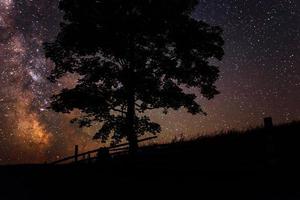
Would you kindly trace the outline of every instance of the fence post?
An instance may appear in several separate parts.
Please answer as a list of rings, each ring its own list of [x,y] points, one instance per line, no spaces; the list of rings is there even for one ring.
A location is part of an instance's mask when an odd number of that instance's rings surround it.
[[[273,124],[272,117],[268,117],[264,118],[264,127],[267,128],[272,128],[273,126]]]
[[[78,145],[75,145],[75,151],[74,155],[75,163],[79,162],[78,161]]]
[[[91,161],[91,157],[89,152],[88,157],[88,163],[89,165]]]

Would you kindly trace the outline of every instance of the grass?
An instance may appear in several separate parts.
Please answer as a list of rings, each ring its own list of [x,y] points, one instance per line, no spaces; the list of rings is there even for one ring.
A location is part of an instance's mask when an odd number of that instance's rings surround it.
[[[243,131],[235,131],[223,132],[219,135],[202,137],[174,142],[170,144],[159,145],[155,145],[142,149],[142,157],[149,155],[151,162],[159,159],[165,162],[170,162],[172,166],[175,162],[183,163],[187,163],[198,168],[229,170],[252,170],[257,168],[276,167],[283,167],[286,165],[290,165],[290,167],[297,166],[300,149],[300,122],[294,122],[292,123],[279,125],[269,129],[262,128],[260,127]]]
[[[88,165],[61,165],[57,166],[47,165],[36,165],[4,166],[0,167],[0,199],[80,199],[97,199],[107,195],[111,196],[132,197],[137,196],[141,198],[145,196],[154,198],[161,197],[164,193],[168,199],[182,195],[187,199],[194,199],[195,195],[200,199],[234,199],[300,199],[299,186],[293,182],[300,179],[299,169],[300,153],[300,122],[295,122],[288,124],[282,124],[269,129],[261,128],[250,129],[245,131],[230,131],[211,137],[201,137],[188,140],[181,140],[168,144],[147,146],[141,148],[141,152],[134,161],[122,156],[108,162],[99,162]],[[138,196],[139,192],[143,192],[142,196]]]

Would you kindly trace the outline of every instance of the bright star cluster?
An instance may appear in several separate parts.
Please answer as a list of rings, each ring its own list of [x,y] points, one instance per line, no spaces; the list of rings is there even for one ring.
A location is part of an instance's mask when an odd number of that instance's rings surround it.
[[[168,115],[164,115],[159,111],[153,111],[149,113],[152,119],[160,123],[163,129],[159,142],[170,141],[176,136],[194,137],[200,135],[213,133],[217,131],[231,129],[240,129],[260,125],[264,117],[270,116],[274,118],[275,123],[281,123],[300,119],[300,4],[295,0],[199,0],[199,5],[193,14],[194,18],[205,21],[213,25],[219,25],[224,29],[225,49],[225,56],[222,62],[218,63],[221,71],[221,76],[217,84],[221,94],[211,101],[206,101],[199,95],[198,99],[209,116],[194,116],[187,113],[183,110],[177,111],[170,111]],[[91,140],[94,130],[82,129],[70,124],[69,120],[78,113],[74,112],[71,116],[55,113],[46,109],[49,104],[51,95],[65,87],[71,87],[77,79],[69,75],[53,85],[46,79],[52,68],[52,63],[44,58],[43,43],[54,39],[59,30],[59,24],[62,14],[58,9],[58,0],[0,0],[0,137],[0,164],[17,163],[36,163],[59,158],[72,153],[74,144],[79,144],[81,151],[99,147],[99,143]],[[190,91],[198,93],[196,88]]]

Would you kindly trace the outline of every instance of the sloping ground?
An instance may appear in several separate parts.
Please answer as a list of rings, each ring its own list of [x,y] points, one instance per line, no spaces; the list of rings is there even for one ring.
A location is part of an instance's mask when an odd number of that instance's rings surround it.
[[[293,123],[276,126],[270,129],[260,128],[253,129],[242,132],[235,131],[224,133],[214,137],[200,138],[192,140],[170,144],[153,146],[143,149],[141,158],[149,159],[155,162],[163,163],[167,165],[171,164],[172,167],[176,163],[185,168],[197,168],[221,171],[250,170],[250,171],[268,168],[285,168],[283,167],[296,168],[299,166],[300,156],[300,122],[293,122]]]
[[[294,199],[300,199],[299,186],[300,175],[299,171],[300,149],[300,123],[293,123],[275,127],[271,129],[256,129],[243,132],[233,132],[210,138],[205,138],[165,145],[160,145],[142,148],[140,155],[134,161],[123,157],[107,162],[100,162],[89,165],[63,165],[59,166],[43,165],[10,166],[0,167],[0,199],[102,199],[106,197],[113,198],[119,197],[123,199],[130,197],[138,197],[139,199],[150,198],[158,199],[163,198],[171,199],[174,197],[186,199]]]

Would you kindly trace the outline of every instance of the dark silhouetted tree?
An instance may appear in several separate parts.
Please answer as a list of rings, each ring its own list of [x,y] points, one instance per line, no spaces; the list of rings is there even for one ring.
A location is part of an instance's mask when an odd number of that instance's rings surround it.
[[[51,108],[58,112],[68,113],[74,109],[82,110],[82,116],[73,120],[82,126],[92,126],[95,121],[102,124],[101,129],[95,134],[94,139],[100,139],[104,142],[111,137],[113,141],[117,142],[126,137],[130,145],[130,152],[134,154],[138,147],[137,138],[145,133],[158,134],[161,129],[159,124],[153,122],[144,114],[146,110],[161,108],[165,114],[169,108],[177,110],[183,106],[191,114],[204,113],[199,105],[195,100],[197,95],[185,93],[183,88],[199,88],[200,94],[209,99],[213,98],[218,92],[215,85],[219,72],[218,67],[211,65],[209,61],[211,58],[221,60],[223,55],[223,42],[221,29],[196,20],[191,17],[191,13],[196,5],[198,0],[61,0],[59,7],[64,13],[61,30],[54,42],[45,44],[46,56],[54,62],[55,66],[50,78],[53,82],[68,73],[75,73],[81,76],[77,84],[73,89],[63,89],[60,94],[53,96]]]

